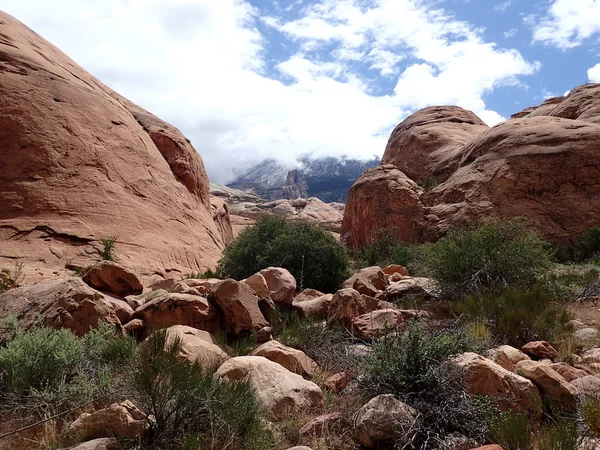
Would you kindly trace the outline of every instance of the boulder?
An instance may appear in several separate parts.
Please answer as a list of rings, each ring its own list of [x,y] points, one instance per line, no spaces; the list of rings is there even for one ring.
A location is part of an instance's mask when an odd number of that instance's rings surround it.
[[[377,237],[378,230],[383,229],[391,231],[396,239],[403,242],[420,242],[426,240],[428,230],[426,224],[426,210],[420,198],[420,189],[417,184],[394,166],[387,164],[366,171],[357,180],[350,189],[346,205],[341,231],[349,248],[354,249],[371,244]]]
[[[200,155],[177,129],[119,95],[79,66],[65,54],[8,14],[1,12],[0,17],[0,34],[4,43],[2,57],[4,70],[0,71],[0,138],[3,150],[0,154],[0,249],[0,268],[17,257],[27,268],[28,282],[68,273],[64,265],[74,262],[83,267],[93,263],[102,249],[101,238],[118,235],[115,251],[118,257],[141,276],[152,276],[157,273],[203,271],[216,264],[226,243],[211,211],[208,177]],[[224,228],[230,228],[226,216],[221,218]]]
[[[596,328],[589,327],[586,327],[575,330],[573,334],[576,339],[582,341],[590,343],[597,343],[600,339],[600,331]]]
[[[259,273],[257,273],[243,281],[253,290],[254,294],[265,299],[271,300],[271,295],[265,279],[263,275]]]
[[[346,372],[339,372],[330,376],[325,380],[323,384],[325,388],[336,393],[340,393],[347,387],[348,383],[348,376]]]
[[[286,369],[281,365],[259,356],[243,356],[229,359],[215,372],[219,378],[231,381],[247,381],[252,386],[271,419],[276,420],[283,419],[287,413],[299,408],[311,408],[319,406],[322,401],[322,391],[317,385]]]
[[[492,361],[474,353],[468,352],[453,359],[451,363],[463,370],[468,392],[473,395],[479,395],[488,396],[495,399],[498,407],[503,410],[515,410],[529,414],[534,417],[539,418],[542,414],[542,400],[539,392],[535,385],[528,379],[509,371]]]
[[[377,305],[369,305],[364,297],[357,291],[351,288],[346,288],[340,290],[333,296],[329,310],[327,320],[328,326],[336,321],[349,328],[353,319],[375,309]]]
[[[585,377],[589,375],[586,371],[574,367],[562,362],[558,363],[553,363],[548,366],[563,377],[566,381],[571,382],[579,378]]]
[[[174,285],[174,286],[171,291],[171,293],[176,293],[192,295],[201,296],[206,294],[201,293],[197,288],[189,286],[187,283],[179,282]]]
[[[415,297],[426,299],[434,299],[440,297],[440,288],[439,283],[431,279],[422,277],[406,277],[398,281],[390,283],[388,287],[385,290],[385,298],[392,302],[397,301],[409,295]]]
[[[388,280],[385,274],[378,265],[361,269],[351,277],[343,283],[343,288],[353,288],[361,294],[371,296],[373,297],[388,286]]]
[[[59,449],[60,450],[123,450],[123,448],[119,442],[117,438],[100,438],[78,444],[67,448]]]
[[[174,339],[180,339],[181,347],[178,355],[179,359],[191,363],[189,364],[198,363],[205,371],[213,373],[230,357],[217,345],[215,340],[211,334],[205,331],[182,325],[177,325],[167,328],[167,343],[172,343]]]
[[[422,109],[408,117],[395,128],[391,134],[382,159],[382,164],[392,164],[413,180],[424,181],[431,179],[441,180],[453,169],[458,165],[460,152],[463,146],[476,136],[489,129],[485,123],[472,112],[456,106],[435,106]]]
[[[72,277],[43,281],[34,285],[11,289],[0,295],[0,317],[7,318],[13,316],[18,320],[21,327],[27,330],[39,324],[40,319],[45,326],[53,328],[68,328],[80,337],[103,321],[113,326],[122,331],[121,323],[115,312],[113,305],[105,299],[103,295],[88,286],[79,278]],[[0,341],[7,339],[9,335],[9,330],[0,330]]]
[[[216,333],[219,329],[219,318],[217,313],[206,298],[195,295],[172,293],[167,293],[153,298],[135,311],[133,318],[143,320],[145,324],[147,334],[154,330],[175,325],[185,325],[212,333]]]
[[[370,312],[354,318],[351,322],[350,330],[355,337],[367,341],[372,341],[382,336],[387,332],[400,327],[405,321],[405,317],[400,310],[392,309],[384,309]]]
[[[107,300],[112,306],[117,316],[122,324],[128,323],[134,313],[134,309],[123,299],[114,295],[101,292],[105,300]]]
[[[114,262],[108,261],[100,261],[88,270],[83,278],[84,282],[93,288],[122,297],[129,295],[140,295],[143,291],[143,287],[137,276],[131,271]]]
[[[530,360],[531,358],[521,351],[515,348],[508,345],[503,345],[493,349],[488,350],[487,355],[489,359],[503,367],[505,369],[510,371],[514,371],[514,367],[519,361],[526,360]]]
[[[268,321],[264,317],[259,305],[259,298],[255,296],[251,288],[244,283],[236,281],[232,279],[227,279],[215,284],[212,288],[211,295],[219,306],[222,312],[222,317],[223,323],[227,332],[236,336],[258,330],[269,325]]]
[[[578,390],[581,395],[600,398],[600,378],[591,375],[587,375],[573,380],[570,383]]]
[[[292,372],[303,376],[309,379],[313,377],[318,369],[317,364],[302,351],[286,346],[275,340],[271,340],[261,345],[250,353],[251,356],[261,356],[279,364]]]
[[[124,439],[132,440],[137,438],[145,432],[149,425],[147,416],[140,411],[132,402],[127,400],[120,403],[114,403],[107,407],[96,411],[92,413],[83,413],[73,422],[68,427],[66,433],[67,439],[71,442],[79,442],[99,438],[114,437]]]
[[[215,278],[207,278],[203,279],[196,278],[192,278],[188,279],[185,279],[180,282],[190,287],[195,288],[200,294],[204,296],[210,294],[213,286],[218,283],[222,281],[222,280]]]
[[[405,276],[409,276],[409,273],[407,269],[403,266],[395,264],[392,264],[382,269],[382,270],[386,275],[390,276],[396,274],[396,273],[403,277]]]
[[[135,334],[143,332],[145,328],[145,324],[143,320],[139,319],[133,319],[125,324],[123,328],[126,333],[131,334]]]
[[[600,124],[593,119],[598,116],[599,102],[592,97],[600,90],[600,84],[579,87],[576,95],[570,95],[553,105],[547,105],[536,114],[532,111],[488,129],[473,113],[451,107],[426,108],[410,116],[394,130],[390,142],[395,142],[382,159],[383,164],[362,174],[349,191],[341,232],[350,248],[358,248],[371,243],[376,238],[378,229],[385,229],[401,242],[422,242],[435,240],[451,229],[477,222],[486,217],[528,217],[541,234],[550,241],[567,245],[589,228],[596,225],[600,210],[600,198],[594,194],[600,174],[600,165],[588,163],[599,159],[600,149],[596,144],[600,136]],[[468,132],[455,140],[447,129],[467,124]],[[411,144],[415,130],[419,132],[416,148]],[[424,188],[419,187],[415,181],[420,181]],[[413,158],[415,152],[423,156]]]
[[[526,344],[522,347],[522,351],[532,357],[536,359],[548,359],[553,360],[559,356],[558,351],[549,343],[545,341],[534,341]]]
[[[333,294],[325,294],[315,298],[300,300],[294,299],[292,306],[293,310],[297,312],[302,317],[316,319],[326,319],[334,296]]]
[[[296,290],[296,280],[289,271],[283,268],[273,267],[269,267],[258,272],[265,278],[270,293],[271,299],[277,304],[286,305],[290,305],[294,298]]]
[[[582,362],[586,364],[600,364],[600,348],[593,348],[586,351],[581,355],[582,359]]]
[[[295,297],[293,301],[294,303],[298,303],[306,301],[315,299],[321,297],[326,294],[314,289],[307,288],[302,291],[297,295]]]
[[[304,425],[300,430],[300,435],[305,436],[309,436],[315,438],[319,438],[323,436],[323,434],[331,433],[334,427],[339,424],[342,418],[341,414],[337,412],[321,415],[314,418]]]
[[[579,393],[578,389],[568,382],[548,365],[541,362],[527,360],[518,362],[515,368],[515,373],[532,381],[539,389],[545,402],[558,407],[564,411],[571,412],[575,410],[577,397]]]
[[[355,440],[366,448],[378,448],[383,445],[393,445],[397,440],[404,439],[409,439],[417,420],[418,412],[404,403],[396,399],[392,394],[380,395],[372,399],[360,408],[357,412],[354,419]]]
[[[504,449],[500,446],[496,444],[488,444],[490,445],[486,445],[482,446],[472,449],[473,450],[502,450]]]

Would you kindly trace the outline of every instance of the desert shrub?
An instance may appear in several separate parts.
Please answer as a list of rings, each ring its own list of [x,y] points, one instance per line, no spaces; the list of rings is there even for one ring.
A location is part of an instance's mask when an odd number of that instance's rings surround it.
[[[29,389],[43,389],[56,387],[63,379],[72,377],[75,373],[84,356],[84,346],[82,341],[70,331],[65,329],[57,330],[45,328],[37,328],[30,332],[19,332],[13,340],[4,348],[0,349],[0,371],[2,378],[3,391],[17,393],[22,393]]]
[[[220,278],[218,271],[210,269],[208,269],[202,273],[198,272],[193,272],[185,274],[184,277],[186,279],[201,279]]]
[[[0,272],[0,294],[10,289],[17,288],[24,279],[23,268],[23,264],[19,262],[16,262],[13,270],[8,269],[4,267]]]
[[[558,247],[555,251],[556,260],[563,263],[576,262],[596,261],[600,259],[600,227],[591,227],[581,235],[576,238],[574,244],[568,247],[564,246]]]
[[[551,264],[551,254],[546,244],[536,232],[530,230],[524,220],[516,218],[499,220],[487,220],[474,227],[450,231],[447,235],[436,242],[425,246],[423,254],[423,263],[431,276],[441,282],[447,292],[458,296],[466,292],[471,292],[481,287],[494,284],[507,286],[511,285],[533,283],[547,271]]]
[[[116,241],[117,241],[117,236],[111,236],[109,237],[104,237],[99,240],[102,246],[102,250],[100,251],[99,258],[101,260],[111,261],[113,262],[117,259],[114,253]]]
[[[254,331],[247,335],[239,337],[235,337],[229,336],[225,331],[218,331],[214,336],[217,345],[224,349],[230,356],[246,356],[252,352],[257,346],[257,335]]]
[[[455,303],[455,311],[463,316],[466,321],[470,323],[477,322],[485,324],[496,340],[519,348],[526,343],[533,340],[540,340],[557,341],[572,329],[569,322],[572,317],[565,307],[558,303],[541,285],[537,284],[529,288],[495,287],[483,289]]]
[[[503,411],[493,420],[490,426],[490,437],[492,441],[498,444],[505,450],[527,450],[531,449],[532,434],[531,427],[527,414],[522,414],[511,411]]]
[[[181,343],[178,339],[167,341],[167,330],[159,330],[151,335],[145,342],[139,353],[139,357],[132,369],[133,385],[137,393],[138,400],[146,411],[155,416],[155,427],[147,437],[148,445],[154,448],[179,448],[232,449],[266,449],[273,448],[273,438],[264,421],[262,408],[250,386],[244,382],[234,383],[221,381],[212,375],[202,370],[199,365],[183,362],[178,359]]]
[[[594,397],[587,397],[581,401],[579,409],[580,420],[584,430],[589,435],[595,437],[600,437],[600,398]]]
[[[362,247],[354,252],[353,257],[357,268],[376,266],[384,267],[391,264],[398,264],[407,267],[411,272],[415,272],[415,264],[418,260],[419,254],[419,245],[402,242],[396,238],[392,230],[381,228],[376,231],[375,240],[370,244]]]
[[[219,263],[218,272],[220,276],[242,279],[250,276],[258,271],[270,266],[283,267],[290,271],[296,279],[300,289],[306,286],[326,292],[335,292],[349,275],[349,257],[345,248],[327,231],[322,229],[316,224],[303,221],[289,221],[275,216],[263,215],[257,220],[256,225],[248,228],[241,233],[236,240],[225,249],[223,257]]]
[[[488,423],[495,413],[494,405],[487,399],[468,395],[462,373],[455,365],[447,363],[449,358],[466,351],[483,350],[479,343],[460,330],[435,330],[421,323],[411,323],[405,332],[394,331],[387,334],[378,342],[372,345],[370,355],[365,358],[365,374],[361,381],[361,387],[372,395],[386,393],[392,393],[419,411],[419,422],[411,443],[397,443],[397,448],[435,448],[436,441],[449,433],[458,432],[475,439],[483,439],[488,431]]]
[[[538,450],[578,450],[578,435],[577,424],[575,420],[571,418],[559,418],[551,423],[551,424],[542,428],[537,434],[535,449]]]

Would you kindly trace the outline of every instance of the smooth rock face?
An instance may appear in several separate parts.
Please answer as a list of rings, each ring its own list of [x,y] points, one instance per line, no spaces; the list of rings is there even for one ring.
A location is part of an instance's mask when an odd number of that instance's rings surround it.
[[[541,392],[544,400],[552,403],[565,411],[573,411],[576,406],[576,400],[579,393],[578,389],[573,385],[568,382],[548,365],[541,362],[533,361],[521,361],[516,365],[515,370],[516,373],[534,382]]]
[[[175,339],[179,339],[181,344],[179,355],[179,359],[189,362],[190,364],[197,363],[206,371],[210,373],[215,372],[221,364],[225,362],[230,357],[216,344],[214,339],[210,333],[187,326],[181,325],[175,325],[167,329],[167,343],[171,343]]]
[[[526,344],[522,347],[522,351],[536,359],[548,359],[552,360],[558,357],[559,355],[558,351],[549,343],[545,341],[534,341]]]
[[[556,363],[550,364],[550,368],[552,369],[564,378],[566,381],[571,382],[579,378],[585,377],[589,375],[586,371],[568,365],[568,364],[562,362],[560,363]]]
[[[531,358],[521,351],[511,346],[507,345],[503,345],[494,349],[490,349],[487,353],[487,356],[489,359],[503,367],[505,369],[510,371],[514,371],[515,365],[519,362],[523,360],[530,360]]]
[[[83,278],[84,282],[94,288],[106,292],[119,296],[124,297],[128,295],[140,295],[143,291],[143,286],[135,274],[129,270],[116,263],[109,261],[101,261],[88,270]]]
[[[342,418],[341,414],[337,412],[326,414],[316,417],[307,423],[301,428],[300,433],[302,435],[306,435],[311,436],[316,438],[321,437],[324,433],[331,432],[334,427],[339,423]]]
[[[216,374],[219,378],[234,381],[244,380],[250,383],[271,418],[275,420],[280,419],[287,413],[297,408],[309,408],[319,406],[322,401],[322,391],[317,385],[286,369],[281,365],[259,356],[243,356],[233,358],[227,361],[218,369]]]
[[[111,303],[105,299],[101,293],[89,287],[78,277],[42,281],[37,284],[14,289],[7,291],[0,296],[0,317],[16,317],[23,329],[27,330],[38,324],[40,317],[45,326],[53,328],[68,328],[79,336],[86,334],[90,329],[96,327],[100,321],[115,326],[118,330],[122,330],[120,321]],[[0,332],[0,340],[7,337]]]
[[[255,294],[260,297],[271,300],[271,295],[266,281],[263,275],[259,273],[257,273],[244,280],[243,280],[247,285],[251,287]]]
[[[403,121],[394,129],[389,139],[381,164],[390,164],[395,166],[413,180],[422,181],[432,178],[440,178],[450,170],[453,165],[457,166],[461,148],[474,137],[488,129],[484,122],[472,112],[455,106],[435,106],[420,110]]]
[[[232,279],[227,279],[215,284],[212,288],[211,295],[219,306],[222,312],[222,319],[227,332],[237,336],[243,333],[247,333],[258,330],[269,325],[267,320],[264,317],[259,306],[259,300],[249,286],[244,283],[236,281]]]
[[[125,439],[135,439],[143,433],[148,427],[148,419],[131,401],[127,400],[120,403],[115,403],[106,408],[91,413],[83,413],[73,422],[69,426],[66,433],[68,439],[72,442],[79,442],[97,438],[114,437]]]
[[[267,284],[270,294],[271,299],[277,304],[290,305],[294,299],[296,288],[296,280],[289,271],[283,268],[273,267],[269,267],[258,272],[263,276]]]
[[[423,277],[405,277],[398,281],[392,282],[385,288],[385,298],[392,302],[399,300],[408,295],[425,299],[439,298],[441,290],[439,284],[434,280]]]
[[[354,318],[351,323],[351,330],[352,334],[362,340],[369,341],[376,339],[382,336],[386,333],[401,326],[405,321],[405,317],[400,310],[392,309],[383,309],[370,312]]]
[[[378,266],[374,266],[361,269],[343,283],[343,288],[352,288],[364,295],[374,296],[387,287],[389,283],[385,273]]]
[[[308,378],[312,378],[315,374],[318,368],[317,363],[300,350],[286,346],[273,339],[261,345],[249,354],[252,356],[262,356],[281,365],[290,371]]]
[[[333,294],[325,294],[315,298],[302,300],[297,300],[298,296],[292,303],[292,308],[302,317],[317,319],[326,319],[334,296]]]
[[[119,236],[115,250],[121,262],[141,275],[178,270],[182,272],[202,271],[215,265],[228,238],[230,227],[226,213],[214,218],[211,210],[208,179],[201,157],[177,129],[123,98],[85,71],[58,49],[8,14],[0,12],[0,33],[3,37],[0,108],[0,140],[3,150],[0,154],[0,245],[2,249],[1,266],[10,266],[8,258],[17,258],[24,262],[29,280],[51,277],[56,270],[62,276],[69,261],[85,267],[95,260],[101,248],[100,239],[107,236]]]
[[[565,98],[535,114],[530,112],[490,128],[476,124],[476,119],[458,118],[454,108],[435,108],[436,120],[426,121],[425,131],[419,136],[427,142],[418,145],[429,164],[412,157],[412,134],[422,120],[430,114],[430,109],[419,111],[397,127],[391,140],[401,142],[396,151],[383,158],[381,166],[367,171],[359,178],[350,190],[341,231],[352,249],[371,243],[375,238],[377,228],[384,228],[403,242],[421,242],[434,240],[450,229],[472,223],[486,217],[529,217],[544,237],[554,242],[567,244],[590,227],[596,225],[600,210],[597,181],[600,177],[600,149],[597,145],[600,135],[598,91],[600,84],[577,87]],[[467,124],[472,135],[456,139],[446,129],[449,124]],[[427,180],[435,177],[439,184],[426,192],[414,183],[425,176]],[[413,165],[424,172],[413,170]]]
[[[378,230],[383,228],[391,231],[398,240],[406,242],[418,242],[426,240],[427,232],[425,213],[425,209],[420,197],[420,189],[417,184],[394,166],[388,164],[367,170],[354,184],[350,190],[340,233],[350,248],[357,248],[371,243],[376,239]]]
[[[195,295],[172,293],[169,293],[157,296],[145,303],[134,312],[133,318],[143,320],[146,327],[146,335],[154,330],[175,325],[185,325],[212,333],[216,333],[219,329],[219,318],[216,312],[206,298]]]
[[[396,440],[407,437],[416,422],[417,412],[409,406],[398,400],[393,395],[388,394],[377,396],[364,405],[356,414],[354,424],[356,441],[367,448],[378,448],[378,445],[394,443]]]
[[[542,400],[536,386],[528,379],[511,372],[490,360],[471,352],[467,352],[453,359],[452,363],[464,371],[468,392],[473,395],[482,395],[491,397],[497,400],[498,407],[503,410],[516,409],[536,417],[540,417],[542,413]]]

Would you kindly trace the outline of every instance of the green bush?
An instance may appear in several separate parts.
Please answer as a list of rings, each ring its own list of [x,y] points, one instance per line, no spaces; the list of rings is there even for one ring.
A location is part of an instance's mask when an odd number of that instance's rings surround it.
[[[475,293],[455,303],[454,308],[457,313],[462,315],[469,323],[478,322],[485,324],[497,341],[520,348],[524,344],[533,340],[546,340],[555,342],[565,335],[572,328],[569,322],[572,318],[569,312],[548,293],[545,288],[537,284],[529,288],[519,288],[507,287],[482,289]]]
[[[462,373],[456,366],[446,363],[450,357],[468,351],[480,351],[484,348],[467,335],[459,330],[447,330],[437,331],[419,323],[411,323],[405,332],[394,331],[387,334],[378,342],[372,345],[370,355],[366,357],[364,365],[365,373],[361,381],[362,388],[372,395],[387,393],[396,395],[403,401],[419,411],[419,421],[411,444],[400,442],[396,443],[396,448],[436,448],[435,443],[449,433],[458,432],[477,440],[484,440],[488,430],[488,423],[495,413],[495,409],[491,401],[487,399],[468,395]]]
[[[363,247],[354,252],[353,257],[357,268],[376,266],[384,267],[391,264],[398,264],[406,267],[410,269],[414,269],[413,264],[418,259],[419,253],[418,251],[420,246],[416,244],[404,243],[399,241],[391,230],[381,228],[377,230],[375,239],[371,244]]]
[[[551,265],[551,254],[546,244],[536,232],[529,230],[525,221],[517,218],[498,220],[487,220],[475,227],[450,231],[447,235],[436,242],[425,246],[423,256],[423,263],[431,276],[441,282],[448,293],[460,296],[466,292],[471,292],[481,287],[495,284],[504,286],[533,283],[546,273]]]
[[[102,260],[111,261],[113,262],[117,259],[114,253],[115,245],[117,240],[117,236],[112,236],[108,237],[104,237],[99,240],[102,246],[102,250],[100,252],[99,259]]]
[[[371,347],[372,351],[366,360],[366,385],[375,389],[375,393],[384,393],[405,394],[420,393],[430,388],[437,383],[435,376],[436,369],[450,357],[468,351],[481,351],[485,349],[480,343],[461,330],[435,330],[423,324],[415,322],[410,324],[405,332],[393,331],[388,333]]]
[[[6,348],[0,349],[0,370],[3,391],[21,394],[30,389],[42,389],[55,388],[65,379],[73,377],[84,356],[84,346],[82,341],[70,331],[65,329],[57,330],[45,328],[38,328],[28,333],[18,332],[15,338],[9,342]]]
[[[335,292],[349,275],[349,257],[345,248],[327,231],[313,223],[302,221],[289,221],[275,216],[263,215],[257,221],[256,225],[248,228],[241,233],[236,240],[225,249],[223,257],[219,263],[218,270],[219,275],[236,279],[243,279],[269,266],[282,267],[290,271],[297,281],[299,289],[308,287],[327,292]]]
[[[596,261],[600,259],[600,227],[590,227],[585,233],[576,238],[574,244],[569,247],[558,247],[556,250],[556,257],[558,261],[563,263],[572,262],[577,262]]]
[[[265,424],[262,408],[249,385],[243,382],[235,383],[220,381],[211,374],[205,372],[196,364],[189,364],[178,359],[181,343],[178,339],[167,341],[167,330],[159,330],[151,335],[140,350],[138,362],[133,366],[133,384],[139,400],[146,411],[155,416],[155,429],[147,437],[149,444],[157,448],[190,448],[223,449],[227,448],[244,450],[249,449],[274,449],[273,436]]]
[[[537,441],[536,450],[577,450],[581,447],[578,446],[578,436],[577,423],[575,420],[567,418],[560,418],[548,426],[544,427],[538,434]]]

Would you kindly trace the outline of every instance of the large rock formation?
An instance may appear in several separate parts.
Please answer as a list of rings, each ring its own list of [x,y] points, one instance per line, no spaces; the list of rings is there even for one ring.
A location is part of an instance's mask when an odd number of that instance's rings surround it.
[[[0,266],[12,265],[9,260],[17,258],[24,262],[28,276],[45,277],[63,269],[66,263],[85,265],[96,258],[102,236],[117,236],[116,253],[121,263],[143,274],[177,271],[201,271],[215,264],[223,247],[232,235],[226,208],[216,203],[211,207],[208,179],[202,160],[193,147],[177,129],[122,97],[85,71],[59,50],[12,17],[0,12],[0,143],[0,241],[2,248]]]
[[[341,232],[351,247],[358,247],[372,242],[379,228],[386,228],[403,241],[421,242],[437,238],[449,229],[487,217],[529,217],[546,238],[566,245],[591,226],[600,224],[600,148],[597,144],[600,139],[600,84],[588,84],[575,89],[565,98],[553,99],[536,108],[529,108],[493,128],[486,127],[474,114],[456,107],[433,107],[419,111],[397,126],[391,136],[380,166],[364,173],[351,188],[346,208]]]

